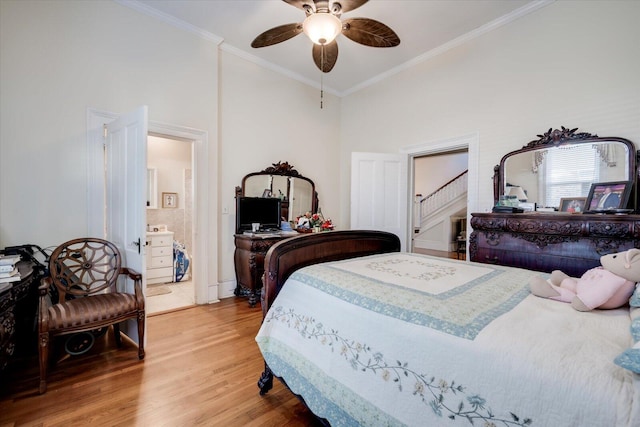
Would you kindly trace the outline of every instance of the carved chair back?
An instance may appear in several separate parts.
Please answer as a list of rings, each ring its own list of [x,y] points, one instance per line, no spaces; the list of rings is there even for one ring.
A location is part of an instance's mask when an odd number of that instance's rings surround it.
[[[58,292],[57,302],[63,302],[70,297],[79,297],[108,292],[116,292],[116,285],[121,266],[121,257],[118,248],[111,242],[95,238],[82,238],[69,241],[55,249],[50,258],[50,272],[51,278]]]

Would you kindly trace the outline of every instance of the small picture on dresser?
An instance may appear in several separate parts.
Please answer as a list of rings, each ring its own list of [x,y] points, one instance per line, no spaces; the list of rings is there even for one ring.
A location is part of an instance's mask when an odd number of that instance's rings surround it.
[[[572,198],[561,198],[560,201],[559,212],[575,213],[580,213],[584,212],[585,208],[586,201],[586,197],[574,197]]]
[[[165,208],[177,208],[177,204],[178,200],[177,197],[177,193],[162,192],[162,207]]]
[[[627,181],[621,181],[619,182],[612,182],[596,183],[592,184],[586,203],[586,209],[590,211],[600,211],[626,208],[631,188],[631,182]]]

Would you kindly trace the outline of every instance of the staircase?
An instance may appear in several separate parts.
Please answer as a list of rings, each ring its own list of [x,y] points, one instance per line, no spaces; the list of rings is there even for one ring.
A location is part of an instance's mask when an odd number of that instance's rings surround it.
[[[467,208],[467,189],[468,171],[465,171],[427,196],[415,201],[414,210],[414,222],[415,226],[413,238],[414,247],[442,251],[455,251],[455,243],[461,220],[466,224]]]

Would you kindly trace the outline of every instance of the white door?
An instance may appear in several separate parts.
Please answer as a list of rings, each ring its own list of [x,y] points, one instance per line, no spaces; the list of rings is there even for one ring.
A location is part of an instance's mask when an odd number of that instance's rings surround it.
[[[408,185],[407,156],[400,154],[372,153],[352,153],[351,176],[351,229],[369,229],[386,231],[396,234],[400,239],[402,251],[406,251],[408,224],[407,208],[408,204]]]
[[[106,125],[105,152],[105,193],[106,239],[114,243],[122,253],[122,265],[143,274],[143,291],[146,292],[144,245],[146,237],[146,163],[146,142],[148,130],[148,106],[142,106],[133,111],[123,115]],[[121,325],[121,330],[134,341],[138,340],[137,324],[135,320],[128,320]],[[118,283],[128,292],[133,292],[133,282],[127,279],[126,283]]]

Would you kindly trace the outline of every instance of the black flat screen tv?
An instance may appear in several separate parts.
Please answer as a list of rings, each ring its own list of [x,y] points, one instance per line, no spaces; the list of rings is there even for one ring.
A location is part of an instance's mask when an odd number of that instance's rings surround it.
[[[281,225],[281,200],[277,198],[247,197],[242,196],[236,198],[236,233],[240,234],[246,231],[252,231],[252,223],[260,223],[259,231],[266,231],[279,230]]]

